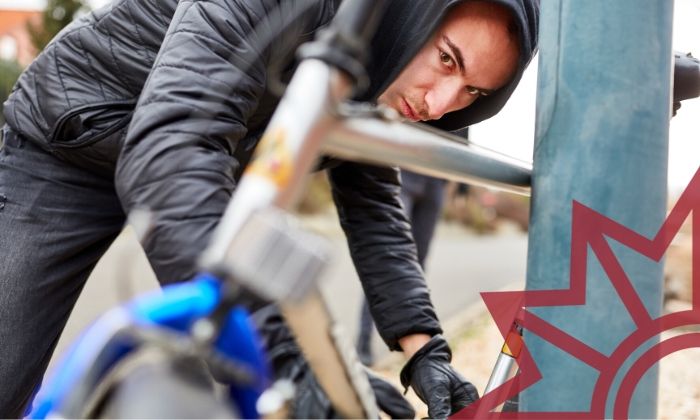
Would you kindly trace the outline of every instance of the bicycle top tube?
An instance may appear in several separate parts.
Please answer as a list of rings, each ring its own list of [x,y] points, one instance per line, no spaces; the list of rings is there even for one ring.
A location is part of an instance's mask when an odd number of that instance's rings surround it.
[[[340,120],[329,133],[328,137],[322,146],[325,152],[341,158],[377,164],[394,165],[431,176],[494,188],[522,195],[529,195],[531,179],[532,165],[478,145],[469,144],[458,137],[423,124],[401,122],[398,117],[384,115],[380,117],[351,117]]]

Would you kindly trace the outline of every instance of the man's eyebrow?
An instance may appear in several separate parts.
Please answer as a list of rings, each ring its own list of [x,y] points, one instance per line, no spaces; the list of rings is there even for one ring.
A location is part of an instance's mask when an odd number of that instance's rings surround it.
[[[455,45],[452,42],[446,35],[442,36],[443,41],[447,44],[455,58],[457,64],[459,68],[461,73],[464,73],[465,69],[463,56],[460,49]]]
[[[441,37],[450,49],[452,53],[455,57],[456,62],[460,70],[460,73],[464,74],[465,70],[464,59],[460,49],[445,35]],[[478,91],[485,96],[493,93],[496,89],[490,89],[473,86],[469,86],[470,89],[474,89]]]

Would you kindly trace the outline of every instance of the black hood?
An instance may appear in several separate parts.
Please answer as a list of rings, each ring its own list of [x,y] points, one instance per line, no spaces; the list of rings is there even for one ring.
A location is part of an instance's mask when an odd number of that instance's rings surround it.
[[[388,0],[389,4],[379,26],[379,30],[372,41],[368,71],[371,82],[370,89],[359,99],[374,100],[389,86],[435,31],[449,10],[456,5],[469,0]],[[510,83],[487,97],[480,97],[467,108],[447,114],[439,120],[429,122],[429,124],[444,130],[455,131],[487,119],[499,112],[514,90],[520,80],[525,69],[536,52],[537,45],[539,10],[539,0],[488,0],[503,5],[511,10],[519,27],[520,53],[517,72]]]

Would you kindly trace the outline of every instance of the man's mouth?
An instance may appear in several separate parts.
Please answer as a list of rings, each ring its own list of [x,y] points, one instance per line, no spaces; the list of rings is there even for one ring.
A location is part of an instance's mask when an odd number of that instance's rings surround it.
[[[406,100],[402,98],[400,104],[401,112],[405,118],[415,122],[420,120],[420,119]]]

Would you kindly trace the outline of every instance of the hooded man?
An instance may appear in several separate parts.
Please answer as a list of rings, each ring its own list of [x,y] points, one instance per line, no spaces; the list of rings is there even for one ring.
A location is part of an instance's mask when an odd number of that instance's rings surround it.
[[[280,99],[266,88],[275,67],[286,80],[294,70],[293,51],[332,19],[340,0],[311,1],[302,14],[287,26],[273,20],[296,14],[299,2],[284,0],[117,0],[66,27],[23,73],[5,107],[4,147],[0,152],[0,290],[0,417],[19,417],[41,377],[70,312],[89,273],[122,228],[126,213],[136,207],[148,207],[155,215],[154,231],[142,245],[158,278],[163,284],[190,279],[197,269],[196,260],[224,211],[240,175]],[[510,96],[536,49],[538,0],[436,0],[417,2],[391,0],[372,43],[369,65],[370,88],[361,98],[393,107],[409,120],[426,121],[444,130],[458,130],[496,114]],[[398,198],[400,185],[397,170],[349,162],[334,162],[328,166],[333,195],[349,246],[380,334],[391,350],[403,351],[409,360],[400,377],[428,404],[431,417],[444,417],[476,399],[476,389],[455,372],[417,259],[409,225]]]

